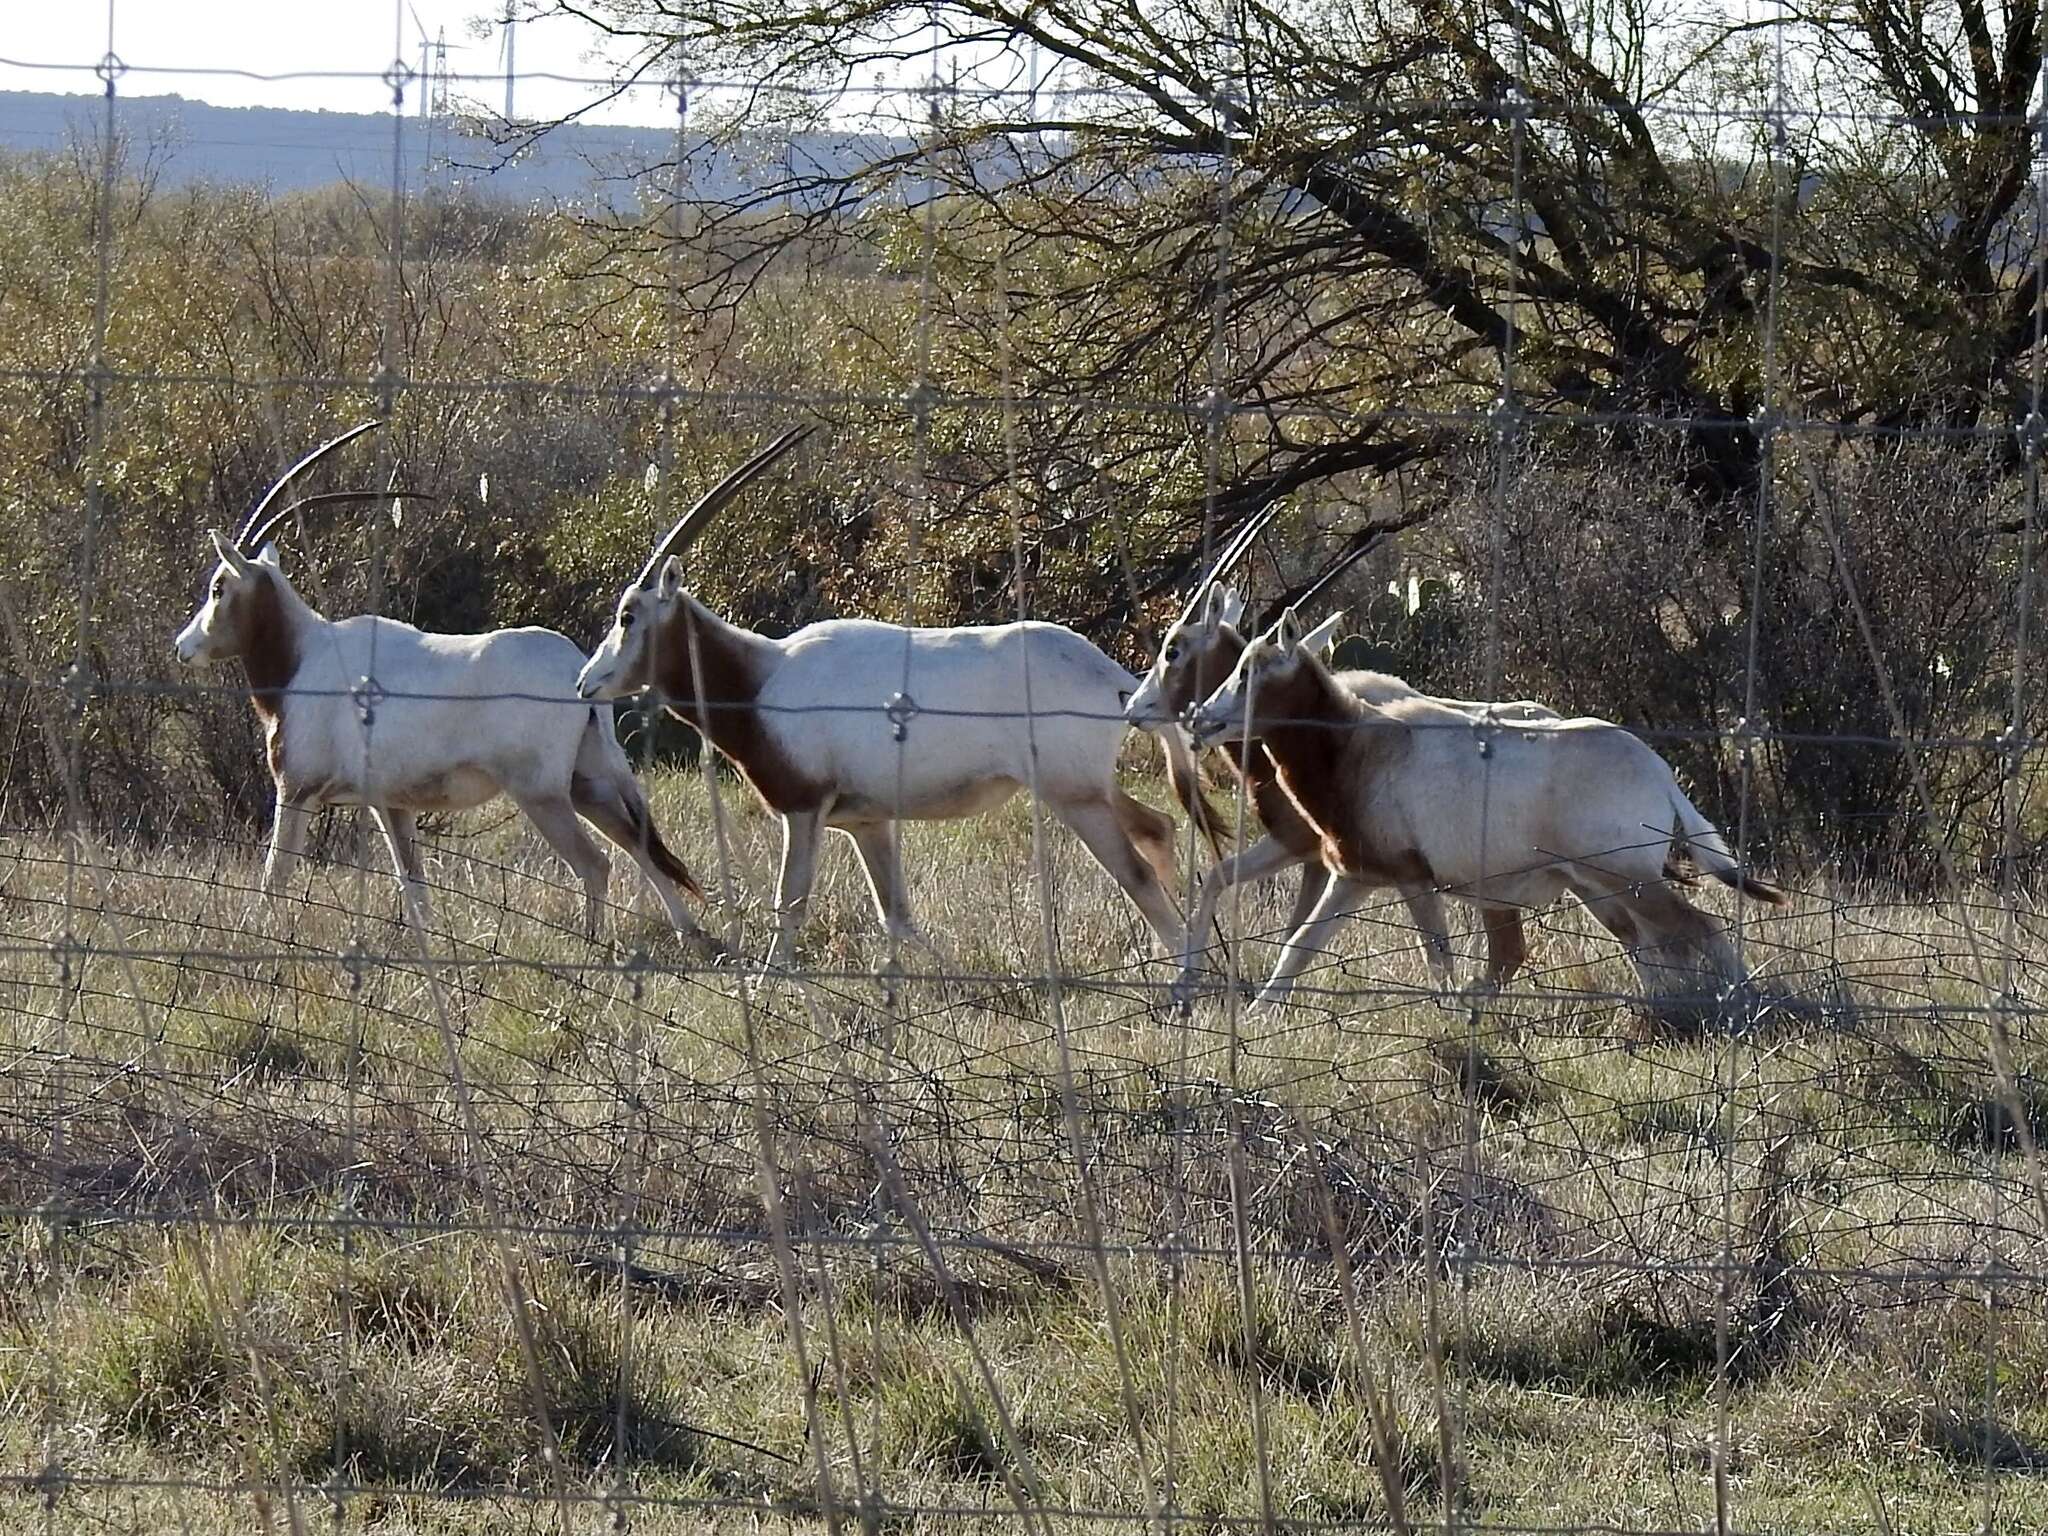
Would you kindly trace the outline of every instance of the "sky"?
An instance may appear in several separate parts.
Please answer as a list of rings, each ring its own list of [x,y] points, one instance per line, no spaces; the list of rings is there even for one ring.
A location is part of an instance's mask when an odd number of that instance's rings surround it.
[[[398,55],[418,70],[421,37],[447,36],[449,73],[455,77],[453,97],[502,110],[504,90],[499,0],[29,0],[0,0],[0,89],[95,94],[103,89],[93,70],[108,51],[110,9],[114,53],[130,68],[117,82],[120,95],[177,95],[222,106],[265,106],[358,112],[387,112],[391,89],[381,78]],[[546,17],[518,25],[514,111],[523,118],[563,114],[604,94],[604,86],[546,77],[610,78],[595,32],[570,18]],[[658,87],[647,86],[591,113],[591,122],[664,125],[673,121],[673,106]],[[418,108],[416,84],[407,87],[407,111]]]

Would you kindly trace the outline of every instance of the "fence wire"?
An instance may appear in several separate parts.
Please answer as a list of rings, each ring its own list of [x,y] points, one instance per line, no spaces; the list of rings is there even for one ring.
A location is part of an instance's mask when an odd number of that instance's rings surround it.
[[[985,39],[958,40],[935,8],[898,79],[787,82],[698,75],[679,41],[641,57],[634,77],[519,76],[598,93],[658,93],[667,157],[621,238],[659,240],[632,378],[470,355],[453,368],[424,342],[421,276],[440,258],[407,246],[421,90],[506,83],[473,71],[422,79],[394,6],[394,63],[377,73],[124,61],[118,5],[100,59],[0,60],[104,87],[93,142],[88,324],[54,365],[0,365],[0,386],[84,392],[67,657],[25,579],[0,578],[12,757],[40,742],[51,780],[0,800],[0,1527],[1651,1532],[2036,1528],[2048,1520],[2048,1110],[2028,797],[2047,286],[2048,91],[1969,115],[1973,129],[2019,131],[2037,144],[2016,240],[2027,246],[2033,342],[2019,430],[1975,420],[1810,417],[1785,381],[1786,219],[1811,192],[1800,145],[1826,133],[1954,125],[1794,97],[1789,13],[1757,17],[1759,107],[1640,103],[1638,118],[1756,134],[1769,210],[1752,415],[1713,423],[1644,408],[1545,414],[1545,229],[1524,160],[1569,116],[1534,85],[1529,42],[1550,16],[1508,5],[1487,22],[1515,62],[1497,91],[1373,110],[1506,128],[1507,206],[1430,208],[1506,231],[1496,366],[1463,409],[1391,398],[1385,429],[1460,433],[1482,466],[1466,567],[1485,574],[1472,677],[1484,700],[1511,699],[1507,642],[1526,530],[1518,519],[1545,444],[1740,433],[1756,445],[1739,592],[1711,594],[1740,661],[1719,683],[1734,717],[1625,720],[1656,752],[1725,769],[1713,819],[1782,908],[1682,886],[1725,925],[1740,978],[1682,997],[1626,904],[1690,871],[1612,877],[1514,916],[1528,958],[1497,987],[1471,985],[1500,940],[1466,905],[1439,956],[1415,917],[1433,874],[1380,880],[1282,999],[1253,1005],[1308,908],[1284,878],[1230,885],[1207,967],[1187,976],[1120,890],[1159,888],[1187,916],[1218,855],[1128,750],[1121,781],[1143,800],[1118,835],[1074,810],[1062,745],[1123,717],[1063,702],[1030,648],[1015,679],[968,704],[920,695],[909,629],[841,678],[841,694],[758,708],[717,693],[709,621],[649,636],[651,675],[689,679],[671,704],[797,734],[885,725],[893,790],[857,807],[860,868],[816,848],[824,812],[777,815],[708,748],[675,767],[673,745],[644,717],[629,738],[653,825],[696,854],[715,953],[673,933],[643,889],[597,895],[504,805],[413,825],[314,818],[296,871],[266,890],[267,837],[242,804],[205,834],[86,771],[127,732],[185,791],[259,744],[241,718],[247,690],[123,648],[143,406],[202,415],[243,396],[277,429],[250,450],[284,464],[286,417],[518,401],[598,435],[625,411],[649,450],[641,502],[650,539],[684,515],[700,469],[684,435],[699,412],[763,438],[793,422],[904,442],[900,485],[863,531],[872,603],[903,624],[947,624],[961,509],[995,509],[1005,567],[976,577],[1018,625],[1077,616],[1046,607],[1046,550],[1078,523],[1028,517],[1034,425],[1178,423],[1205,570],[1243,525],[1231,454],[1257,432],[1298,448],[1359,414],[1322,390],[1275,408],[1233,394],[1264,148],[1247,138],[1248,29],[1241,7],[1178,16],[1219,63],[1209,91],[995,82]],[[131,81],[356,81],[389,114],[363,371],[127,364],[123,137]],[[941,356],[959,113],[999,109],[1031,155],[1090,115],[1168,104],[1187,135],[1178,166],[1060,194],[1114,224],[1119,199],[1173,193],[1208,209],[1188,249],[1085,258],[1157,260],[1183,277],[1198,361],[1031,387],[1031,307],[1063,276],[998,244],[993,389],[954,389]],[[736,321],[706,352],[692,185],[703,142],[760,92],[802,97],[801,116],[876,136],[873,194],[832,210],[855,224],[893,196],[902,217],[860,262],[819,245],[850,286],[890,290],[864,337],[890,355],[846,389],[792,383]],[[1907,713],[1919,681],[1887,667],[1830,456],[1873,442],[2014,452],[2009,701],[1990,729],[1955,731]],[[1766,717],[1783,528],[1811,523],[1889,727],[1844,731]],[[1879,883],[1788,852],[1856,834],[1803,825],[1759,789],[1788,763],[1883,761],[1930,832],[1925,878]],[[1430,815],[1460,827],[1488,872],[1560,852],[1499,845],[1529,789],[1503,766],[1526,734],[1491,710],[1401,728],[1470,748],[1475,797],[1438,792]],[[452,701],[382,667],[293,696],[350,723],[362,783],[409,707]],[[346,583],[367,614],[422,612],[388,501],[362,513]],[[941,826],[881,816],[964,739],[1018,733],[1022,767],[950,785]],[[486,485],[467,579],[539,600]],[[1240,849],[1258,837],[1255,743],[1224,744],[1210,771]],[[601,533],[587,634],[599,634],[646,548]],[[1130,627],[1156,629],[1189,593],[1141,594],[1120,510],[1113,545]],[[1283,588],[1324,554],[1270,533],[1233,581]],[[947,456],[977,430],[1000,468],[953,503]],[[1668,829],[1572,853],[1592,871],[1632,870]],[[1954,828],[1989,804],[1997,853],[1958,859]],[[396,437],[377,438],[372,483],[410,484]],[[1304,112],[1360,111],[1355,93],[1304,90]],[[500,708],[561,702],[543,687],[493,687]],[[202,522],[184,497],[195,574],[211,569]]]

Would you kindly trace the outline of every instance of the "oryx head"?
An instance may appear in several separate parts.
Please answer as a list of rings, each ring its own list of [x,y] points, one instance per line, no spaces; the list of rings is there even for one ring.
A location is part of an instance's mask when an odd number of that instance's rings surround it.
[[[617,698],[658,685],[670,698],[685,699],[696,693],[687,634],[676,620],[686,604],[680,557],[720,509],[813,431],[808,427],[788,430],[718,482],[693,505],[655,547],[639,575],[620,594],[611,627],[579,674],[578,691],[584,699]]]
[[[1310,629],[1300,617],[1296,607],[1289,606],[1269,629],[1245,646],[1231,674],[1201,706],[1194,719],[1192,733],[1199,746],[1260,736],[1267,725],[1304,714],[1304,698],[1327,680],[1319,654],[1341,626],[1341,611]]]
[[[209,574],[201,604],[176,637],[175,644],[180,661],[193,665],[246,656],[269,640],[266,631],[277,607],[277,585],[284,581],[273,540],[279,526],[294,514],[313,505],[383,498],[407,492],[337,492],[302,498],[278,508],[279,499],[294,482],[334,450],[383,423],[370,420],[317,447],[294,464],[266,491],[231,540],[215,528],[208,532],[217,560]]]
[[[1237,626],[1243,618],[1244,601],[1235,589],[1222,583],[1223,576],[1241,559],[1278,509],[1270,506],[1251,518],[1233,537],[1197,583],[1183,609],[1164,635],[1156,659],[1125,706],[1125,720],[1135,727],[1155,729],[1177,722],[1227,677],[1244,645]]]
[[[1182,612],[1164,636],[1158,657],[1125,707],[1125,719],[1135,727],[1154,728],[1187,718],[1190,710],[1208,699],[1231,675],[1246,648],[1245,633],[1258,631],[1244,622],[1246,607],[1243,597],[1221,579],[1242,559],[1277,511],[1277,504],[1260,511],[1235,535],[1196,586]],[[1294,603],[1301,606],[1317,598],[1333,581],[1380,542],[1379,530],[1370,529],[1323,571]],[[1334,638],[1339,617],[1334,614],[1313,632],[1318,647]],[[1271,610],[1258,621],[1261,627],[1277,621],[1278,613]]]

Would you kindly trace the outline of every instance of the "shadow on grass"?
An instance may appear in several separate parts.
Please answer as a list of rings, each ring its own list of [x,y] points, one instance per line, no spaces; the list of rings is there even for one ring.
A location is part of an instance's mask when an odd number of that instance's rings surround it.
[[[1719,1357],[1712,1318],[1669,1322],[1624,1304],[1597,1311],[1571,1325],[1552,1329],[1524,1328],[1501,1336],[1470,1334],[1448,1340],[1447,1353],[1453,1366],[1482,1379],[1516,1386],[1604,1396],[1699,1387],[1712,1379]]]

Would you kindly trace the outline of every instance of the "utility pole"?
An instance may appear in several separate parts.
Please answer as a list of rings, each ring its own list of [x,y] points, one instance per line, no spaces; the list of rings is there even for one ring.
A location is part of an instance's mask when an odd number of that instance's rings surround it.
[[[505,77],[504,118],[509,122],[515,119],[514,94],[516,77],[515,54],[516,20],[514,0],[506,0],[504,13],[502,51]]]
[[[444,25],[439,31],[434,51],[434,68],[432,98],[432,115],[437,118],[445,118],[449,111],[449,88],[447,50]]]

